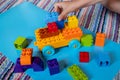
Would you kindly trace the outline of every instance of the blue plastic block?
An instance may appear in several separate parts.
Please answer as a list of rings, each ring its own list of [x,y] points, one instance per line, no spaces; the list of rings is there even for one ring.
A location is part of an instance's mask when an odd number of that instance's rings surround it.
[[[33,57],[33,62],[32,67],[34,70],[35,71],[43,71],[44,69],[44,64],[42,60],[38,57]]]
[[[60,72],[59,67],[59,63],[58,65],[57,59],[51,59],[53,60],[48,60],[47,62],[50,74],[51,75],[52,75],[56,74]]]
[[[65,28],[64,27],[65,20],[58,21],[57,19],[56,23],[59,29]]]
[[[47,23],[56,22],[58,19],[58,15],[60,15],[56,12],[50,12],[52,13],[48,13],[46,16],[45,21],[47,25]]]
[[[101,67],[105,66],[104,67],[111,65],[110,64],[110,57],[108,53],[102,52],[103,53],[98,53],[96,58],[97,64]]]

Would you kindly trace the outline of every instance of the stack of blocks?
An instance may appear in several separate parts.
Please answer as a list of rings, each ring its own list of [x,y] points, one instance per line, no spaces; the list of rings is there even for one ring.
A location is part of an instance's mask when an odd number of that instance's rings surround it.
[[[19,50],[21,50],[26,47],[27,47],[28,43],[27,39],[23,37],[19,37],[15,40],[14,44],[15,48]]]
[[[73,80],[88,80],[88,78],[77,65],[76,66],[75,64],[67,68],[68,73],[75,79]]]
[[[59,30],[60,29],[64,28],[64,23],[65,21],[64,20],[58,21],[58,16],[60,15],[56,12],[51,12],[50,14],[49,12],[45,19],[46,24],[54,22],[57,24]]]
[[[85,34],[87,35],[83,35],[81,39],[81,42],[82,46],[92,46],[93,44],[93,36],[89,34]]]
[[[53,60],[48,60],[47,62],[50,74],[51,75],[52,75],[56,74],[60,72],[59,65],[57,59],[51,59]]]
[[[95,45],[98,46],[99,46],[103,47],[105,43],[105,34],[103,33],[97,33],[96,36]]]
[[[15,67],[14,72],[16,73],[23,72],[28,69],[31,68],[33,68],[35,72],[36,71],[43,71],[44,69],[44,64],[42,60],[38,57],[32,57],[32,55],[33,49],[31,48],[26,48],[22,50],[22,54],[21,55],[19,59],[18,57]]]
[[[80,52],[79,57],[79,61],[82,62],[89,62],[90,56],[89,58],[89,53],[87,52]]]

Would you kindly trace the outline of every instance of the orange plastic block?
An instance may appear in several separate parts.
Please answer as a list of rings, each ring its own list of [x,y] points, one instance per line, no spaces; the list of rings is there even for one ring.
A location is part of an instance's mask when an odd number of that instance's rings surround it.
[[[70,39],[79,38],[80,39],[83,34],[81,29],[78,27],[76,28],[64,28],[62,32],[62,33],[66,40],[67,38],[67,40]]]
[[[31,48],[24,48],[26,49],[22,49],[22,52],[20,58],[20,64],[23,65],[31,65],[32,61],[32,57],[33,49]]]
[[[40,29],[36,30],[35,35],[36,33],[36,37],[45,38],[58,35],[59,33],[59,31],[49,33],[48,28],[42,28],[44,29]]]
[[[104,46],[105,40],[105,34],[103,33],[97,33],[96,36],[95,45],[98,46],[102,46],[100,47]]]

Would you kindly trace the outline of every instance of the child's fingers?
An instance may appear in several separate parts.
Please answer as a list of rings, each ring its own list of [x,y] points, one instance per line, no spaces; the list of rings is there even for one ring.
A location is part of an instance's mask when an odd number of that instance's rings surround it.
[[[55,12],[59,12],[60,14],[61,9],[60,11],[60,7],[59,3],[56,3],[54,6],[54,8]]]
[[[61,21],[63,19],[65,19],[68,13],[67,9],[66,11],[64,11],[59,15],[58,20]]]

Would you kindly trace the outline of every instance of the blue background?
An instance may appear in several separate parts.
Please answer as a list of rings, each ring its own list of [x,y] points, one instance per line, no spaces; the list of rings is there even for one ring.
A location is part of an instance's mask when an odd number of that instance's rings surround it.
[[[32,40],[29,46],[27,47],[34,48],[34,51],[33,56],[37,56],[42,57],[42,59],[44,60],[45,66],[45,70],[42,72],[34,72],[33,69],[30,69],[26,71],[27,74],[31,76],[34,80],[68,80],[72,80],[72,78],[67,72],[66,68],[72,65],[72,64],[76,64],[82,69],[84,73],[88,76],[89,80],[112,80],[115,76],[120,68],[120,45],[119,45],[116,43],[109,40],[106,40],[105,46],[103,48],[95,47],[96,46],[88,47],[81,47],[80,49],[76,50],[65,47],[57,49],[55,55],[51,56],[52,57],[46,58],[43,57],[42,56],[40,52],[36,46],[34,46],[35,37],[34,32],[37,28],[43,27],[47,26],[46,25],[44,21],[45,15],[49,13],[33,5],[32,3],[25,2],[15,7],[10,9],[4,13],[0,14],[0,51],[12,61],[15,63],[20,54],[20,51],[18,51],[14,48],[14,44],[13,44],[15,40],[18,36],[22,36]],[[100,67],[96,64],[95,59],[96,53],[100,53],[98,51],[98,49],[100,49],[109,53],[110,53],[111,61],[111,65],[108,67]],[[61,71],[60,73],[52,76],[50,76],[48,68],[46,65],[46,60],[49,59],[54,59],[52,58],[57,58],[59,62]],[[90,52],[90,62],[88,63],[80,63],[79,60],[79,52],[81,51],[86,51]],[[91,32],[83,28],[82,28],[84,33],[95,34]]]

